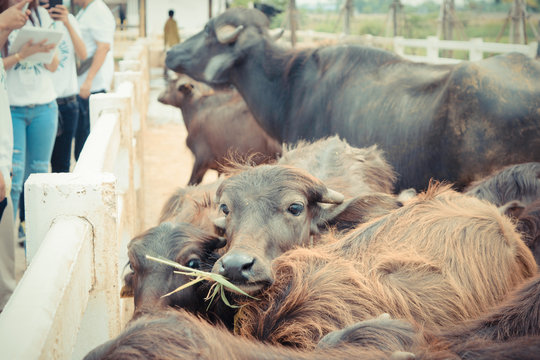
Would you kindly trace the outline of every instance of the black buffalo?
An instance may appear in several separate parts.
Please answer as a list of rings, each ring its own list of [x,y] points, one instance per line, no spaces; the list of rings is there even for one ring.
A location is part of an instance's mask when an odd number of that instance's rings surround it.
[[[396,191],[411,187],[422,189],[426,187],[430,178],[454,182],[459,189],[505,165],[540,160],[540,64],[520,54],[512,53],[474,62],[467,61],[454,65],[434,65],[411,62],[385,50],[353,45],[340,45],[308,50],[287,50],[274,43],[268,32],[268,19],[259,10],[234,8],[209,21],[204,30],[171,49],[167,54],[166,63],[168,67],[215,86],[233,84],[240,92],[256,119],[271,136],[282,142],[293,143],[301,139],[312,140],[336,134],[347,140],[352,146],[363,147],[378,144],[400,176]]]

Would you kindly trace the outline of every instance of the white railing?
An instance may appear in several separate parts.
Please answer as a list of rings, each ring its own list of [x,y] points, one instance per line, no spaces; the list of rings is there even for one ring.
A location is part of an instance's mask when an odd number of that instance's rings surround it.
[[[440,57],[440,50],[460,50],[468,52],[468,60],[475,61],[483,59],[485,53],[494,54],[513,52],[517,52],[522,53],[532,58],[536,58],[538,42],[532,42],[527,45],[519,44],[511,44],[484,42],[481,38],[475,38],[468,41],[461,41],[439,40],[436,36],[431,36],[426,39],[406,39],[402,37],[394,37],[394,50],[397,54],[414,61],[428,62],[433,63],[457,63],[463,60],[443,57]],[[426,56],[410,55],[405,52],[406,47],[426,49]]]
[[[142,138],[146,116],[149,89],[148,46],[144,39],[139,39],[126,54],[115,77],[115,84],[113,93],[92,95],[90,99],[91,131],[73,173],[31,175],[25,185],[27,232],[27,261],[29,265],[8,303],[0,315],[0,358],[5,359],[29,360],[38,359],[80,359],[91,349],[118,334],[132,313],[132,301],[120,300],[121,271],[126,261],[126,246],[130,239],[141,231],[143,222],[141,181],[143,173],[142,160],[143,143]]]
[[[299,46],[307,44],[356,43],[385,48],[391,50],[404,57],[413,61],[433,63],[457,63],[463,60],[453,58],[441,57],[439,53],[443,50],[460,50],[468,52],[468,60],[474,61],[482,59],[487,54],[496,54],[512,52],[520,52],[532,58],[536,58],[538,42],[532,42],[526,45],[520,44],[513,44],[485,42],[479,38],[475,38],[468,41],[461,41],[439,40],[436,36],[431,36],[426,39],[406,39],[402,37],[395,37],[393,38],[373,36],[368,34],[364,35],[350,35],[325,33],[310,31],[298,31],[297,35],[300,41]],[[408,49],[420,49],[427,55],[410,55]],[[286,39],[290,38],[290,31],[285,31],[283,38]]]

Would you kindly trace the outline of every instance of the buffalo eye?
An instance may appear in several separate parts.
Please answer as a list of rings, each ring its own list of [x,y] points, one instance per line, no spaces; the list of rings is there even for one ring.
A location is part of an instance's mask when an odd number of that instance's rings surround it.
[[[190,259],[186,265],[186,266],[193,269],[199,269],[200,267],[200,263],[199,259]]]
[[[228,215],[230,211],[227,205],[223,203],[221,204],[220,205],[220,210],[226,215]]]
[[[288,212],[295,216],[299,216],[301,214],[304,209],[304,205],[300,203],[294,203],[290,205],[287,210]]]

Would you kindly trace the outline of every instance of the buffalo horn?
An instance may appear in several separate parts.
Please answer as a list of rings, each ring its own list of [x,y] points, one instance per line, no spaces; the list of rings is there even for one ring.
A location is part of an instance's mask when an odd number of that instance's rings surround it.
[[[323,194],[320,202],[325,203],[335,204],[339,204],[343,202],[344,200],[344,195],[338,192],[331,189],[327,189],[327,193]]]
[[[221,217],[213,220],[215,226],[221,229],[226,229],[226,219],[225,217]]]
[[[216,34],[218,41],[223,44],[228,44],[234,42],[244,27],[243,25],[240,25],[235,28],[233,26],[229,25],[225,25],[217,29]]]

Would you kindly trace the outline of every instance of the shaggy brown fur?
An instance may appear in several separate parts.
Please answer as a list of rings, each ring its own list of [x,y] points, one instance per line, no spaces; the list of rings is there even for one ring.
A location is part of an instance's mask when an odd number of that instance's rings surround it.
[[[461,325],[448,329],[443,332],[444,337],[451,340],[456,343],[461,342],[472,336],[480,336],[491,340],[502,341],[506,341],[510,339],[525,336],[540,336],[540,274],[536,276],[523,284],[509,295],[505,301],[492,309],[486,314],[477,319],[466,321]]]
[[[242,301],[244,306],[237,316],[236,332],[243,336],[275,344],[279,343],[309,350],[327,333],[376,316],[382,313],[416,322],[426,329],[436,329],[478,316],[502,300],[509,291],[536,273],[536,265],[529,249],[524,245],[509,219],[501,215],[495,207],[477,199],[454,192],[447,187],[432,187],[427,192],[410,201],[403,207],[360,227],[346,237],[313,249],[297,248],[276,259],[273,264],[275,283],[259,295],[259,301]]]
[[[341,330],[335,331],[325,336],[318,345],[323,348],[355,345],[363,347],[367,344],[378,344],[380,349],[409,351],[415,354],[418,359],[540,359],[540,275],[537,275],[510,293],[503,303],[490,309],[487,313],[474,320],[469,320],[457,325],[451,326],[436,333],[427,333],[417,329],[419,336],[411,336],[415,331],[413,326],[403,321],[384,319],[376,319],[359,323]],[[400,343],[395,343],[395,339],[401,339]]]
[[[397,176],[391,166],[384,157],[384,153],[376,145],[366,148],[351,147],[345,140],[335,136],[313,142],[301,141],[293,146],[287,147],[276,164],[292,166],[306,170],[312,175],[322,181],[329,187],[344,194],[346,198],[371,194],[375,192],[392,193]]]
[[[183,222],[190,223],[203,230],[209,232],[215,232],[213,220],[217,216],[218,210],[213,200],[217,189],[221,183],[222,179],[209,184],[193,186],[188,186],[184,188],[178,188],[169,198],[163,207],[160,216],[159,223],[168,222]]]
[[[183,311],[170,311],[147,315],[131,323],[122,334],[98,347],[85,356],[84,360],[173,360],[182,359],[213,360],[217,359],[238,360],[256,359],[261,360],[280,360],[295,359],[299,360],[354,359],[378,360],[389,359],[391,354],[372,348],[363,348],[356,346],[345,346],[308,352],[303,352],[288,348],[269,345],[235,336],[223,329],[212,326]]]

